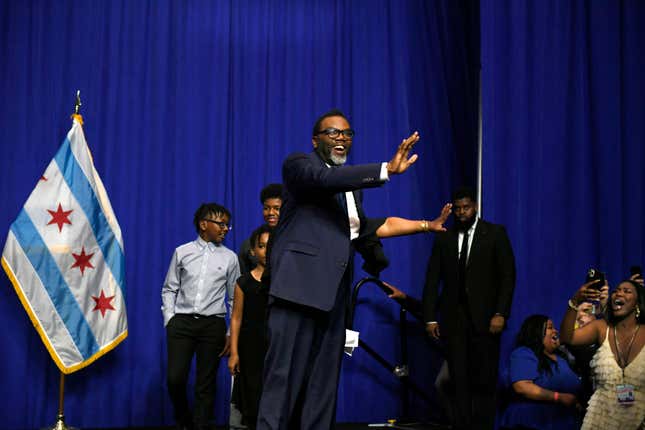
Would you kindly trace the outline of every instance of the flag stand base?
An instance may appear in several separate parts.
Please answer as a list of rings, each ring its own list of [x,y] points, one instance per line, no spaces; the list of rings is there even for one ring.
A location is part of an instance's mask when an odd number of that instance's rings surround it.
[[[81,430],[75,427],[67,426],[65,423],[63,414],[59,414],[58,413],[56,422],[52,427],[48,427],[40,430]]]
[[[64,393],[65,379],[65,375],[61,370],[60,375],[59,398],[59,405],[57,417],[56,422],[52,427],[48,427],[40,430],[79,430],[78,428],[70,427],[65,424],[64,415]]]

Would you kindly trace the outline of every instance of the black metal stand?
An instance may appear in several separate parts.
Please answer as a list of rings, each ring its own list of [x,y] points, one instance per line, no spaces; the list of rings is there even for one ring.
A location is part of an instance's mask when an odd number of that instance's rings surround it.
[[[411,391],[413,392],[425,401],[429,408],[434,404],[425,391],[409,378],[407,336],[407,317],[408,311],[404,302],[398,301],[400,307],[400,322],[399,326],[401,361],[399,364],[392,364],[371,347],[363,340],[359,337],[359,346],[385,368],[401,381],[402,387],[401,401],[402,411],[402,419],[398,421],[393,420],[387,423],[373,424],[367,425],[372,428],[387,428],[410,429],[415,427],[412,423],[406,424],[409,413],[410,402],[409,401],[409,395]],[[353,321],[358,294],[362,286],[368,283],[374,284],[387,294],[391,294],[393,291],[378,278],[364,278],[357,282],[352,291],[349,320],[349,328],[353,328]],[[409,312],[417,318],[422,318],[417,312]],[[437,424],[427,423],[431,426]]]

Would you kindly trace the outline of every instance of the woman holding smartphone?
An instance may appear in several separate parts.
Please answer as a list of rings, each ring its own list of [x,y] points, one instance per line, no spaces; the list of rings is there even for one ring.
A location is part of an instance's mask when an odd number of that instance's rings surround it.
[[[642,286],[630,279],[621,282],[611,294],[608,306],[606,320],[598,319],[574,331],[577,308],[579,304],[591,300],[598,300],[601,292],[593,285],[595,281],[584,284],[573,296],[561,325],[561,342],[575,346],[587,345],[595,343],[600,345],[592,359],[590,365],[596,388],[589,402],[582,429],[609,429],[634,430],[643,428],[645,421],[645,351],[645,329],[641,329],[645,322],[645,293]]]

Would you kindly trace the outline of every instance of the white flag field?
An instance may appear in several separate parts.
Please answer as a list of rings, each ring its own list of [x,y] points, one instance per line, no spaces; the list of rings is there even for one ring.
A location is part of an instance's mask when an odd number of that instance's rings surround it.
[[[24,307],[55,363],[63,373],[68,374],[85,367],[118,345],[128,334],[125,298],[125,284],[124,251],[121,231],[102,182],[96,171],[84,136],[81,115],[74,115],[73,125],[62,145],[40,179],[10,228],[2,255],[2,265],[13,285]]]

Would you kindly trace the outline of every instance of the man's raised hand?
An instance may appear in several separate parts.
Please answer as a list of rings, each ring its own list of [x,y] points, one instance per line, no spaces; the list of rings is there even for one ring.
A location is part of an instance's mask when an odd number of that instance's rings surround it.
[[[402,141],[392,159],[387,163],[386,167],[389,175],[400,174],[404,172],[416,161],[418,157],[416,154],[409,156],[410,152],[415,144],[419,141],[420,137],[418,132],[415,131],[412,135]]]

